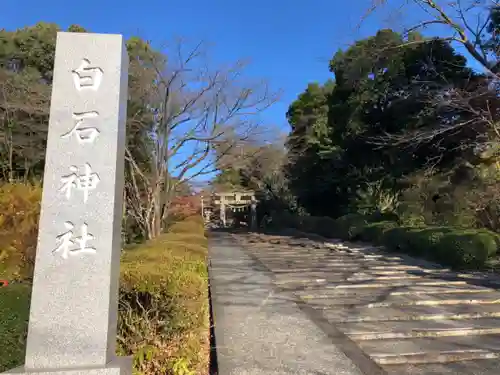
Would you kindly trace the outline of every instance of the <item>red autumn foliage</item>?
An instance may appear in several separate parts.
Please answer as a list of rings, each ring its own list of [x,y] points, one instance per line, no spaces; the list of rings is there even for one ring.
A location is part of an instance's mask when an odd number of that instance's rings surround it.
[[[196,195],[192,195],[188,196],[178,196],[173,199],[170,209],[170,215],[177,220],[182,219],[199,214],[201,215],[201,200],[200,196]]]

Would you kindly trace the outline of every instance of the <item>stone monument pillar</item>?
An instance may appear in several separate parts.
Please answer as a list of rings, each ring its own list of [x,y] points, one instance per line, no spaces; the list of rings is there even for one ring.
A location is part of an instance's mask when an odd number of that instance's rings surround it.
[[[132,359],[115,356],[123,199],[124,173],[125,127],[127,112],[128,56],[122,35],[115,35],[59,32],[57,38],[42,200],[25,362],[24,367],[11,370],[5,374],[110,375],[132,374]]]

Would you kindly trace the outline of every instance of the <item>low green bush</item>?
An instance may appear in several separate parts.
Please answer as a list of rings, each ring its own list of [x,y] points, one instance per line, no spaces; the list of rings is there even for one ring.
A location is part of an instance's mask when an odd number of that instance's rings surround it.
[[[398,223],[399,222],[399,218],[397,214],[393,212],[374,212],[374,213],[367,215],[367,220],[370,222],[394,222]]]
[[[5,287],[0,287],[0,361],[0,373],[15,367],[20,366],[24,362],[26,335],[28,323],[31,286],[23,284],[10,284]]]
[[[436,256],[437,252],[438,252],[437,247],[440,242],[445,235],[453,231],[453,228],[445,227],[424,227],[422,228],[412,228],[408,231],[407,238],[407,246],[406,250],[410,255],[422,256],[434,260],[438,260]]]
[[[483,230],[456,230],[445,234],[440,240],[437,245],[435,258],[439,262],[453,267],[474,269],[483,267],[488,260],[497,253],[498,246],[497,241],[497,234]]]
[[[483,267],[488,260],[496,254],[499,247],[499,238],[497,234],[484,229],[469,229],[465,230],[460,228],[442,227],[427,227],[423,228],[403,227],[396,227],[386,231],[382,236],[380,242],[389,250],[403,252],[412,255],[421,256],[438,262],[444,265],[455,268],[470,269],[475,269]]]
[[[334,219],[326,217],[315,217],[311,216],[295,217],[289,214],[283,222],[287,227],[318,234],[324,237],[331,237],[346,240],[361,240],[384,246],[389,251],[400,252],[429,259],[450,267],[466,269],[475,269],[483,267],[495,255],[500,247],[500,235],[485,229],[465,229],[453,227],[400,226],[398,216],[392,213],[376,213],[365,215],[353,213]]]
[[[302,231],[315,233],[325,237],[331,237],[335,227],[335,220],[331,218],[327,217],[304,216],[301,223],[301,229]]]
[[[414,228],[406,227],[396,227],[398,226],[388,229],[381,235],[380,242],[382,244],[386,247],[387,250],[392,251],[402,251],[407,252],[409,247],[408,240],[408,233]]]
[[[273,213],[272,227],[279,229],[284,229],[284,228],[297,230],[317,234],[326,237],[333,237],[333,235],[335,224],[335,220],[329,217],[305,216],[294,215],[287,212]]]
[[[386,213],[377,212],[365,215],[354,213],[342,216],[336,219],[333,226],[334,230],[334,237],[346,240],[355,240],[359,239],[367,241],[379,241],[381,234],[390,228],[397,226],[398,216],[393,213]]]
[[[298,224],[296,229],[300,229],[301,231],[308,232],[314,232],[317,230],[318,226],[318,222],[319,222],[321,218],[320,217],[312,216],[299,216],[297,225]]]
[[[134,359],[134,368],[137,374],[178,374],[181,368],[184,374],[202,374],[207,372],[209,356],[209,341],[208,280],[206,260],[207,254],[207,242],[202,221],[195,218],[173,224],[168,232],[149,242],[126,249],[122,254],[118,335],[118,352],[122,355],[132,355]]]
[[[299,215],[294,215],[288,212],[273,212],[272,219],[271,227],[276,228],[285,228],[300,229],[301,224]]]
[[[381,244],[381,240],[383,236],[386,231],[397,227],[397,223],[390,221],[383,221],[379,222],[369,223],[365,225],[359,235],[359,238],[364,241],[372,242],[375,244]]]
[[[339,238],[343,240],[355,240],[359,238],[364,228],[368,223],[367,216],[358,214],[349,214],[338,218],[335,220],[335,224],[333,230],[334,237]]]

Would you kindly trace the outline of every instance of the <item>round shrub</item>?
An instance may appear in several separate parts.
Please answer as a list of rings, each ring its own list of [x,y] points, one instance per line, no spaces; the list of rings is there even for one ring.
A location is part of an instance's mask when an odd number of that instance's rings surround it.
[[[405,227],[395,227],[386,230],[382,235],[380,240],[383,245],[390,251],[396,251],[409,252],[409,233],[415,228]]]
[[[376,244],[380,244],[383,234],[388,230],[397,227],[397,223],[392,221],[383,221],[379,222],[370,223],[364,226],[359,236],[360,240],[372,242]]]
[[[445,234],[441,239],[437,245],[437,252],[436,256],[437,260],[444,264],[458,268],[467,268],[474,269],[482,267],[488,259],[496,254],[498,247],[496,234],[483,230],[457,230]]]
[[[355,214],[350,214],[337,218],[335,221],[334,236],[343,240],[354,240],[358,239],[361,233],[368,222],[365,215]]]
[[[204,230],[203,224],[199,218],[186,219],[171,226],[169,232],[145,243],[129,247],[122,252],[118,329],[118,354],[133,356],[135,373],[148,374],[170,374],[174,363],[183,360],[192,373],[201,373],[207,366],[206,362],[209,345],[208,339],[209,321],[207,258],[207,240],[200,237]]]
[[[436,260],[437,246],[444,235],[452,230],[451,228],[443,227],[428,227],[426,228],[416,228],[408,231],[407,238],[407,250],[409,254],[429,257]]]
[[[272,226],[278,228],[287,228],[300,229],[300,219],[298,216],[290,214],[289,212],[273,212],[272,217]]]

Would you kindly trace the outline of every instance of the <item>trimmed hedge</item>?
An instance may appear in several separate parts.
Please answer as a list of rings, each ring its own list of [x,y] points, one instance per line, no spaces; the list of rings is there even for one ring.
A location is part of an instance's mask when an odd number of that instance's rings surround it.
[[[418,227],[400,226],[396,214],[375,213],[370,215],[349,214],[336,219],[319,217],[293,217],[289,215],[280,220],[279,223],[306,232],[316,233],[328,238],[338,238],[344,240],[360,240],[385,246],[387,250],[401,252],[435,261],[446,266],[463,269],[480,269],[495,255],[500,247],[500,235],[485,229],[468,229],[449,227]]]
[[[369,223],[369,217],[357,214],[349,214],[339,218],[335,220],[334,229],[334,233],[335,237],[344,240],[355,240],[359,238],[364,229]]]
[[[395,222],[391,221],[382,221],[380,222],[368,223],[364,226],[359,234],[359,239],[363,241],[369,241],[374,243],[378,245],[382,244],[382,240],[384,233],[390,229],[396,228],[399,225]]]
[[[493,232],[483,229],[466,229],[446,227],[431,227],[421,228],[399,227],[386,230],[381,239],[381,243],[389,250],[396,251],[400,251],[411,255],[420,256],[454,268],[473,269],[477,269],[483,267],[488,260],[497,254],[499,242],[499,235]]]
[[[271,226],[274,227],[283,228],[281,227],[296,229],[300,231],[315,233],[325,237],[334,237],[335,220],[329,217],[305,216],[301,216],[293,215],[287,212],[279,213],[273,214],[273,220]]]
[[[126,248],[122,253],[121,269],[117,351],[119,355],[132,355],[134,360],[134,375],[165,374],[208,375],[210,346],[209,339],[208,274],[206,261],[208,244],[201,216],[197,215],[172,224],[168,232],[151,241]],[[0,185],[0,275],[5,279],[23,279],[25,284],[12,284],[0,289],[0,315],[7,318],[0,321],[0,372],[23,364],[31,287],[29,282],[32,274],[36,243],[41,190],[39,186],[19,184]]]
[[[209,348],[209,324],[208,279],[206,259],[208,242],[205,236],[203,223],[200,215],[172,225],[168,232],[149,242],[126,249],[122,254],[118,335],[118,352],[122,355],[132,355],[134,359],[134,369],[136,374],[208,374]]]

